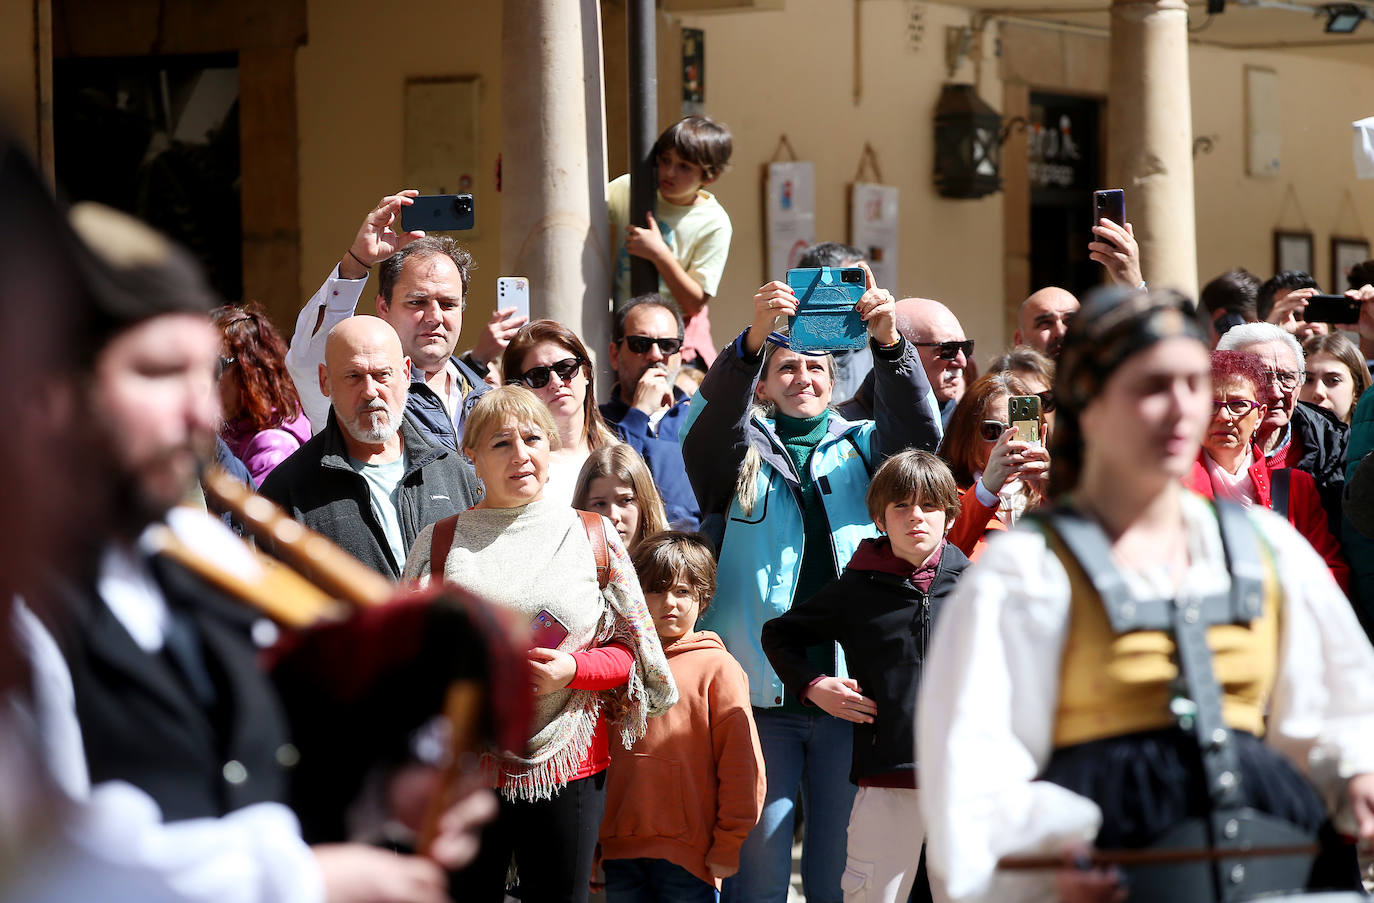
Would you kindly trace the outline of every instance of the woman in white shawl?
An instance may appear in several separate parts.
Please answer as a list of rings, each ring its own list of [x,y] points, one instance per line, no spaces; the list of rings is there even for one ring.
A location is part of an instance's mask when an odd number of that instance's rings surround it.
[[[596,840],[604,804],[605,769],[609,764],[608,730],[612,718],[627,749],[644,734],[646,717],[663,712],[676,701],[677,693],[625,548],[615,528],[601,519],[610,560],[605,588],[600,588],[593,542],[577,511],[543,496],[551,447],[559,436],[546,406],[526,388],[508,385],[485,394],[468,415],[463,444],[486,491],[481,503],[457,516],[450,547],[443,551],[442,579],[463,586],[543,630],[530,653],[536,698],[534,731],[526,750],[498,752],[490,756],[503,802],[497,822],[484,835],[478,859],[458,880],[465,900],[498,902],[503,898],[508,866],[514,855],[524,902],[586,901]],[[435,525],[420,532],[407,560],[404,577],[426,583],[435,569],[431,562]]]

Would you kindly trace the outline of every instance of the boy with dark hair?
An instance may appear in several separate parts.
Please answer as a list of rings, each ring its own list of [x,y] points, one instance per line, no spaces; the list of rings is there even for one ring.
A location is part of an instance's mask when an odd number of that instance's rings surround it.
[[[914,743],[917,686],[936,614],[969,560],[944,538],[959,510],[958,491],[948,465],[928,451],[908,450],[888,458],[873,477],[866,498],[869,514],[884,536],[862,542],[842,574],[815,595],[764,625],[761,644],[789,692],[839,718],[854,722],[851,781],[858,786],[848,826],[847,868],[841,882],[846,900],[906,900],[917,878],[924,828],[920,811]],[[806,653],[807,648],[834,641],[843,647],[851,678],[840,678],[819,672]],[[924,886],[914,899],[930,899]]]
[[[693,115],[680,120],[660,135],[652,151],[656,164],[657,195],[655,208],[643,225],[629,224],[630,178],[628,174],[615,179],[608,188],[615,307],[621,306],[630,296],[630,255],[651,260],[660,276],[660,291],[674,298],[685,315],[683,362],[707,368],[717,353],[710,332],[707,304],[716,293],[728,256],[732,227],[724,208],[704,187],[714,182],[728,165],[733,143],[728,128],[705,116]]]
[[[668,530],[645,538],[631,556],[679,693],[679,700],[666,714],[650,720],[646,734],[629,753],[613,738],[612,761],[607,777],[605,814],[600,835],[608,903],[714,903],[721,880],[738,870],[740,848],[759,817],[765,794],[764,765],[750,706],[747,676],[714,632],[695,630],[696,620],[714,595],[716,572],[713,548],[701,535]]]

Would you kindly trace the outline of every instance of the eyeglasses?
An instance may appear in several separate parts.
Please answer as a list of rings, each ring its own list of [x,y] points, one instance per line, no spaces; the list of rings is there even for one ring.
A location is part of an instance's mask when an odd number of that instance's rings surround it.
[[[1222,411],[1226,411],[1227,419],[1240,419],[1262,405],[1250,399],[1238,398],[1225,401],[1213,401],[1214,417],[1221,415]]]
[[[1291,371],[1287,371],[1267,370],[1266,372],[1270,380],[1285,389],[1293,389],[1302,382],[1302,374]]]
[[[511,385],[522,383],[533,389],[539,389],[548,385],[552,375],[557,375],[561,382],[565,383],[587,362],[581,358],[571,357],[549,365],[533,367],[522,373],[515,379],[510,381]]]
[[[1009,424],[1002,421],[994,420],[985,420],[980,423],[979,431],[981,437],[984,441],[991,442],[996,442],[1006,430],[1010,428]]]
[[[1056,400],[1052,389],[1037,393],[1033,393],[1041,400],[1041,413],[1051,413],[1055,411],[1056,407]]]
[[[966,340],[962,341],[926,342],[919,342],[913,343],[918,347],[934,347],[939,349],[936,354],[939,359],[947,361],[955,360],[961,351],[967,359],[971,357],[974,349],[974,340]]]
[[[664,356],[670,356],[680,350],[683,344],[683,339],[675,337],[653,337],[636,335],[624,336],[624,341],[631,352],[637,354],[647,354],[652,346],[656,345]]]

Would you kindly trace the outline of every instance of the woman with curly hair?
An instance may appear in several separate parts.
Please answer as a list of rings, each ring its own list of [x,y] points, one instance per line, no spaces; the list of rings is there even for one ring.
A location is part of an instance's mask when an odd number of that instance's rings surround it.
[[[227,305],[212,311],[212,319],[221,332],[223,345],[220,360],[219,387],[224,416],[221,435],[234,454],[247,466],[252,477],[260,485],[276,466],[311,437],[311,425],[304,413],[294,384],[285,367],[286,346],[260,306],[252,301],[242,307]]]

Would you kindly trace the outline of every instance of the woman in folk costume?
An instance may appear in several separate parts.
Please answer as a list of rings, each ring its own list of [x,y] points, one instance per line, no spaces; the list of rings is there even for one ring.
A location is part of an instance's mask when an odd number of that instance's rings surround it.
[[[1067,336],[1054,389],[1058,407],[1049,489],[1058,506],[991,540],[978,566],[966,574],[938,621],[921,689],[917,734],[930,869],[955,900],[1241,901],[1266,893],[1318,887],[1359,888],[1353,845],[1342,844],[1333,829],[1374,838],[1374,653],[1323,561],[1285,521],[1265,510],[1216,505],[1182,488],[1212,410],[1208,352],[1186,298],[1113,290],[1085,304]],[[1182,848],[1198,858],[1165,867],[1094,868],[1086,846],[1124,861],[1142,848]],[[1023,870],[1006,858],[1036,854],[1085,866]],[[1225,856],[1244,847],[1307,847],[1310,853],[1284,856]]]
[[[470,411],[462,444],[486,490],[479,505],[426,529],[418,537],[406,563],[405,577],[425,582],[438,576],[509,610],[536,630],[529,655],[534,678],[535,721],[528,749],[494,754],[502,804],[498,821],[484,835],[478,859],[458,880],[467,901],[501,901],[511,856],[515,856],[524,902],[587,900],[593,853],[604,806],[605,770],[610,761],[608,735],[612,718],[627,749],[643,736],[647,717],[661,713],[676,701],[677,692],[624,545],[614,527],[593,514],[589,525],[574,508],[543,497],[551,445],[557,447],[558,434],[546,406],[525,387],[505,386],[487,393]]]

